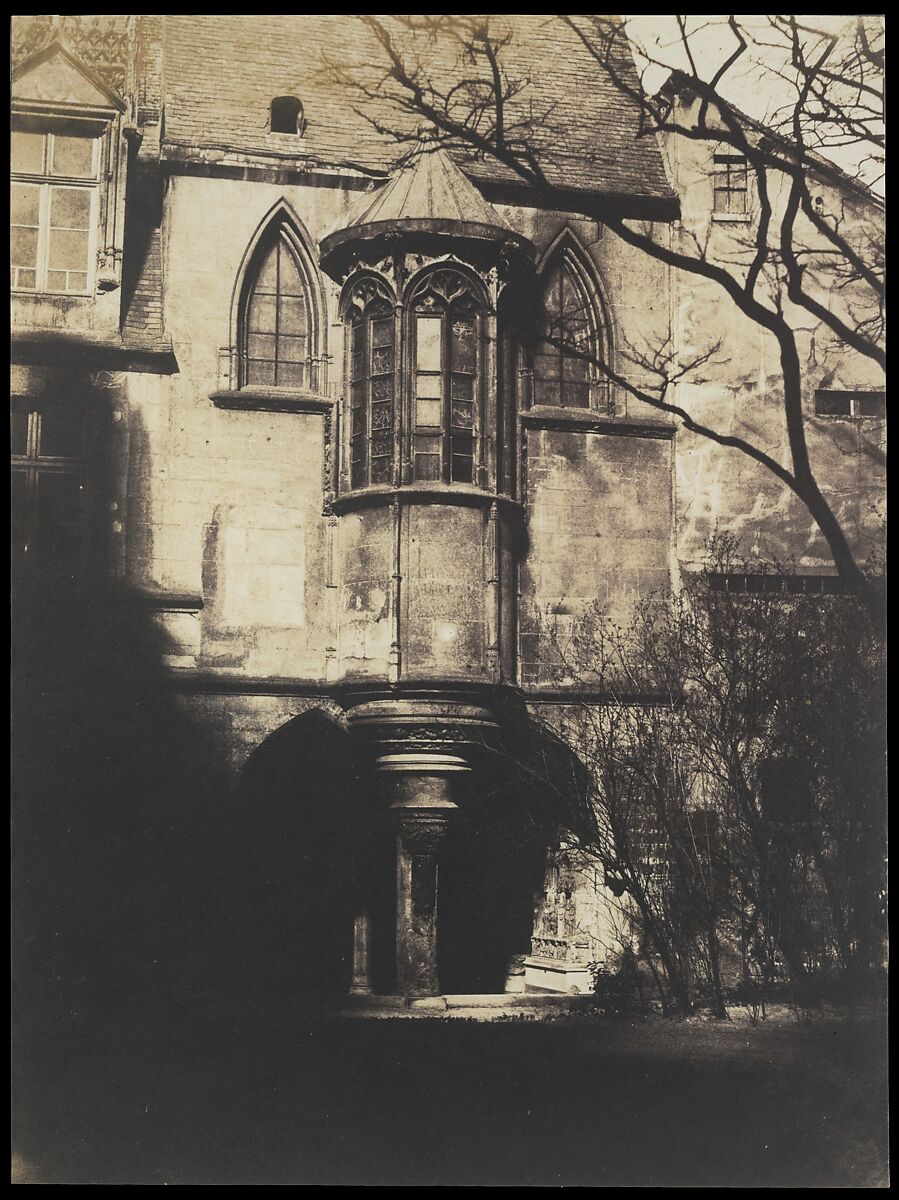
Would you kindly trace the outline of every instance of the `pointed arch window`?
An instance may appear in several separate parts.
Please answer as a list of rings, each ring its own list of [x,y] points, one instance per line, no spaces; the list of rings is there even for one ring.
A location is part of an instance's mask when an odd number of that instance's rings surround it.
[[[241,385],[299,389],[311,387],[312,347],[312,318],[308,280],[297,250],[284,228],[280,227],[261,246],[245,295],[240,346]]]
[[[349,436],[349,470],[351,487],[393,482],[395,420],[394,392],[395,386],[395,325],[393,301],[385,286],[375,279],[365,278],[354,285],[347,300],[345,317],[348,328]]]
[[[552,258],[543,274],[539,330],[534,359],[534,404],[582,408],[605,406],[608,402],[608,382],[602,379],[596,363],[602,360],[606,349],[603,327],[597,301],[584,275],[566,250]]]
[[[477,447],[481,426],[481,378],[483,306],[470,281],[458,272],[440,269],[425,278],[416,288],[412,298],[413,340],[413,390],[412,445],[413,475],[416,480],[471,483],[476,482]]]

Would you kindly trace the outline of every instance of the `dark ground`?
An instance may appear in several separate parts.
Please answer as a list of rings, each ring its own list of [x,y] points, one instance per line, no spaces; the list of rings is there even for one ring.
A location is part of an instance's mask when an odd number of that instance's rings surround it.
[[[69,1012],[51,1019],[22,1015],[14,1059],[17,1077],[14,1112],[17,1183],[492,1185],[887,1187],[885,1024],[879,1016],[819,1018],[804,1026],[785,1014],[754,1029],[744,1019],[726,1023],[610,1019],[578,1014],[550,1021],[382,1020],[318,1020],[268,1004],[229,1009],[196,1003],[192,1009],[145,1005],[142,1011]]]

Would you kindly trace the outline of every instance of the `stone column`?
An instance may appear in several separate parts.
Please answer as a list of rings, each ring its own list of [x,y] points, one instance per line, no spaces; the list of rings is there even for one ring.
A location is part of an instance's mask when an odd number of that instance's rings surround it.
[[[450,776],[469,770],[463,758],[453,755],[431,754],[393,754],[377,759],[378,768],[392,777],[392,813],[397,834],[396,987],[398,992],[408,997],[439,996],[440,988],[437,960],[437,931],[439,852],[449,832],[452,816],[457,807],[451,797]]]

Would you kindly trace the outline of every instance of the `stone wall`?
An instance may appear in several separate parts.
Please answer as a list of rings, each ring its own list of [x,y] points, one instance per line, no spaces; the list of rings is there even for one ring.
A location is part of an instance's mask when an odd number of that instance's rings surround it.
[[[625,435],[611,428],[608,434],[533,430],[529,439],[528,478],[528,550],[522,572],[521,651],[522,679],[528,682],[577,682],[577,663],[568,642],[582,616],[597,606],[612,619],[626,622],[633,604],[652,593],[664,593],[670,587],[673,546],[672,495],[673,448],[671,438]]]
[[[674,397],[698,421],[726,435],[743,438],[789,467],[789,450],[783,408],[783,376],[776,339],[742,314],[717,284],[678,270],[671,281],[676,341],[684,358],[718,346],[709,365],[678,383]],[[796,335],[803,371],[803,401],[810,462],[816,479],[862,563],[881,540],[885,497],[885,421],[877,418],[833,419],[814,415],[815,389],[884,389],[883,373],[873,360],[846,347],[822,322],[784,297],[784,313]],[[795,559],[801,571],[833,571],[831,554],[804,505],[765,468],[739,452],[682,429],[678,436],[676,501],[679,555],[684,564],[701,560],[706,539],[717,527],[740,537],[744,554]],[[672,136],[665,145],[671,179],[682,200],[684,251],[695,255],[695,245],[705,246],[709,260],[735,264],[748,261],[757,203],[750,187],[748,221],[713,214],[712,144]],[[882,241],[883,214],[875,199],[821,183],[819,200],[823,213],[839,215],[842,230],[862,240]],[[864,289],[821,269],[807,272],[803,285],[816,299],[854,324],[868,299]],[[822,247],[821,238],[800,213],[795,224],[797,245],[808,250]],[[773,172],[768,174],[775,223],[785,204],[784,178]]]

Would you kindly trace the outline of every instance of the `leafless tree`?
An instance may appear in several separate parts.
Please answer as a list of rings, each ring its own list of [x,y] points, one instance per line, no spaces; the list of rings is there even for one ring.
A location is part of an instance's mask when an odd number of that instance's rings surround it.
[[[756,440],[714,428],[676,400],[675,385],[701,371],[717,352],[717,343],[685,359],[672,345],[631,351],[637,375],[595,358],[592,365],[624,393],[679,420],[686,429],[745,455],[769,471],[806,506],[827,544],[840,578],[881,620],[883,597],[857,559],[812,467],[803,407],[801,329],[812,318],[842,347],[883,367],[883,258],[880,222],[859,221],[856,200],[877,208],[865,184],[877,179],[883,155],[883,35],[875,20],[858,17],[851,39],[819,31],[810,19],[776,15],[755,26],[733,16],[725,19],[731,47],[709,67],[695,45],[701,26],[676,17],[682,64],[672,83],[700,100],[689,119],[674,101],[672,85],[653,95],[642,88],[622,22],[597,15],[546,17],[563,54],[575,44],[588,56],[598,80],[608,81],[639,113],[639,136],[658,135],[728,147],[747,161],[757,199],[751,235],[731,261],[722,261],[688,231],[672,241],[657,224],[628,220],[597,200],[580,197],[580,213],[598,220],[626,245],[720,290],[738,312],[776,340],[782,377],[782,407],[790,456],[784,464]],[[411,147],[422,121],[429,123],[444,144],[464,150],[472,161],[491,161],[507,177],[527,184],[535,203],[551,209],[572,209],[553,151],[561,129],[552,102],[537,103],[526,68],[510,57],[511,34],[500,17],[361,17],[359,53],[352,62],[326,61],[325,70],[355,98],[356,110],[381,134]],[[777,82],[791,89],[790,100],[773,111],[764,125],[742,113],[727,97],[729,82],[751,61],[757,61],[761,87]],[[849,146],[858,149],[859,172],[850,176],[826,157]],[[664,65],[659,52],[642,45],[638,54],[643,65]],[[821,188],[831,186],[838,202],[821,206]]]
[[[736,986],[763,996],[786,979],[797,992],[825,980],[854,992],[879,969],[884,934],[882,904],[885,813],[883,719],[885,685],[878,633],[855,596],[809,595],[789,564],[746,562],[733,539],[725,535],[712,540],[705,566],[666,604],[644,601],[629,624],[617,627],[598,607],[552,642],[558,678],[577,683],[555,724],[572,751],[588,768],[580,784],[596,817],[595,827],[573,838],[584,854],[599,860],[609,887],[625,907],[646,960],[655,966],[662,1003],[672,1012],[688,1011],[697,992],[707,992],[717,1015],[725,1015],[726,990]],[[552,771],[551,788],[578,787],[577,776]],[[732,591],[731,579],[741,579],[745,590]]]

